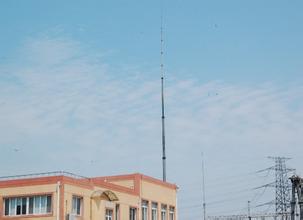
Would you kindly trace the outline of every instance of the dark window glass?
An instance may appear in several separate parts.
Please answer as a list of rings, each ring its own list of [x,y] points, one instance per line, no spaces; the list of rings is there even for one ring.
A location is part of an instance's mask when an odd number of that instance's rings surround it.
[[[51,196],[47,196],[47,213],[50,213],[51,211]]]
[[[81,211],[81,198],[77,198],[77,214],[80,215]]]
[[[72,203],[72,213],[77,215],[81,215],[81,211],[82,203],[83,200],[82,197],[73,196]]]
[[[21,209],[22,205],[21,202],[22,202],[21,198],[17,198],[16,214],[17,215],[21,215]]]
[[[130,220],[136,220],[136,208],[130,208]]]
[[[120,205],[118,204],[116,204],[116,208],[115,211],[116,209],[115,218],[117,220],[119,220],[120,216]]]
[[[17,204],[16,215],[20,215],[21,213],[21,207],[22,206],[18,205]]]
[[[33,214],[34,201],[34,197],[29,197],[29,214]]]
[[[5,199],[5,215],[9,215],[9,199]]]
[[[21,212],[24,216],[26,213],[27,199],[28,198],[22,198],[22,212]]]

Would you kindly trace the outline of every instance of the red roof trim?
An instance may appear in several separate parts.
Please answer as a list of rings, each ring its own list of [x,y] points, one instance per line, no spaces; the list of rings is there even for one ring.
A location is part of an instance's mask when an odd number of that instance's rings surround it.
[[[126,180],[130,180],[128,179],[135,180],[137,176],[138,177],[142,180],[166,187],[173,189],[177,189],[178,188],[176,184],[168,183],[169,182],[164,182],[161,180],[148,176],[138,173],[133,174],[121,175],[112,176],[98,177],[92,179],[97,179],[111,182],[109,181]]]
[[[112,176],[98,177],[87,179],[78,179],[62,175],[60,176],[44,177],[30,178],[14,180],[8,180],[0,181],[0,188],[5,188],[25,186],[40,185],[54,184],[59,181],[63,184],[69,184],[89,189],[93,189],[94,186],[98,187],[102,187],[134,195],[140,195],[140,180],[143,180],[149,182],[172,189],[177,189],[177,186],[175,184],[167,183],[155,178],[144,175],[139,173],[122,175]],[[118,185],[110,182],[118,180],[134,180],[134,189],[132,189]]]
[[[178,188],[176,184],[168,183],[169,182],[164,182],[161,180],[148,176],[141,174],[141,179],[146,181],[152,183],[163,186],[173,189],[177,190],[176,189]]]
[[[63,176],[55,176],[51,177],[45,177],[31,178],[14,180],[10,180],[0,181],[0,188],[18,187],[23,186],[39,185],[54,184],[58,182],[63,180]]]
[[[133,189],[132,189],[118,185],[108,182],[105,181],[101,179],[97,180],[99,179],[92,179],[92,181],[96,187],[97,186],[106,188],[113,190],[116,190],[117,191],[126,193],[134,195],[140,195]]]

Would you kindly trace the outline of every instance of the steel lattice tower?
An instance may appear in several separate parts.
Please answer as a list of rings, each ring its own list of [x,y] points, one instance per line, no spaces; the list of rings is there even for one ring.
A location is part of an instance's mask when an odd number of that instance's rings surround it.
[[[286,164],[286,160],[288,160],[291,158],[281,157],[269,157],[269,158],[274,160],[276,164],[272,168],[275,172],[275,184],[274,182],[275,190],[275,210],[277,218],[283,220],[287,220],[290,212],[290,198],[291,184],[288,178],[288,172],[292,170],[293,169],[287,169]]]

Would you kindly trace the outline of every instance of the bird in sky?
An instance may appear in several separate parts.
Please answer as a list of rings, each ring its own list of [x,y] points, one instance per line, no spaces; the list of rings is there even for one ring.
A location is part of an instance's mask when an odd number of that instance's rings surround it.
[[[14,152],[19,152],[20,150],[20,148],[14,148],[14,150],[13,148]]]

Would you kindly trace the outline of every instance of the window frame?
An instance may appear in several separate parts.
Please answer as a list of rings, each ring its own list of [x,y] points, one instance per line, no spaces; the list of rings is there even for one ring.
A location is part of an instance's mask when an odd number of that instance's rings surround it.
[[[161,216],[161,220],[167,220],[167,207],[169,207],[165,204],[161,204]],[[165,213],[164,217],[163,219],[163,215],[162,214]]]
[[[173,206],[169,206],[169,211],[168,209],[169,216],[168,214],[169,220],[176,220],[175,219],[175,207]],[[171,214],[173,214],[173,218],[171,219]]]
[[[149,220],[149,201],[145,199],[142,199],[141,202],[141,220]],[[144,218],[143,211],[144,210],[146,209],[146,218]],[[146,206],[142,204],[144,203],[145,201],[147,205]]]
[[[118,203],[116,203],[115,208],[115,220],[120,220],[120,204]]]
[[[53,192],[51,193],[40,193],[30,194],[14,195],[6,196],[2,197],[3,205],[3,211],[2,216],[8,218],[12,217],[16,218],[20,217],[41,216],[52,216],[53,214],[53,204],[54,194]],[[38,196],[40,199],[39,204],[39,208],[38,212],[35,212],[34,207],[31,213],[30,210],[30,200],[35,201],[35,200]],[[42,208],[44,208],[41,203],[41,197],[45,197],[45,211],[42,212]],[[14,209],[11,209],[12,200],[14,200]],[[18,209],[18,206],[20,206],[20,209]],[[17,214],[18,211],[21,214]],[[20,201],[19,203],[18,205],[18,201]],[[9,205],[8,207],[6,206]]]
[[[105,220],[114,220],[114,210],[111,208],[107,208],[106,206],[105,211]],[[107,211],[110,211],[111,212],[111,216],[109,215],[107,215]]]
[[[79,195],[72,195],[72,203],[71,214],[72,214],[76,216],[82,216],[83,214],[83,203],[84,199],[83,196]],[[80,203],[79,214],[78,211],[78,204],[77,202],[79,199]],[[74,207],[74,198],[76,201],[76,207]]]
[[[153,202],[152,200],[151,205],[151,220],[158,220],[158,209],[159,205],[158,207],[158,202]],[[155,204],[155,208],[154,206]]]
[[[137,220],[138,218],[138,208],[133,206],[130,206],[129,209],[129,220]],[[136,211],[133,213],[135,214],[133,219],[131,219],[131,210],[132,210]]]

